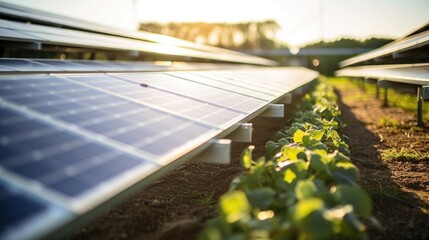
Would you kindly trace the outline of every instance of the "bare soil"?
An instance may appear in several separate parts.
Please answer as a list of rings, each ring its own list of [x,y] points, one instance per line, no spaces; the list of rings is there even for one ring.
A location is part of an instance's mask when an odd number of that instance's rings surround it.
[[[344,132],[350,139],[349,144],[352,153],[351,158],[359,169],[361,174],[360,183],[372,196],[374,207],[374,215],[382,225],[383,229],[369,228],[369,235],[371,239],[429,239],[429,132],[429,128],[416,127],[416,114],[405,112],[401,109],[393,107],[384,107],[381,100],[365,95],[361,88],[353,87],[336,89],[340,99],[340,106],[347,126]],[[416,157],[411,157],[404,154],[398,154],[398,156],[383,156],[384,152],[401,151],[409,153],[413,153]],[[425,119],[427,126],[429,121]],[[423,107],[428,107],[428,103]]]
[[[348,125],[343,133],[348,136],[352,154],[351,157],[361,172],[360,184],[369,191],[373,199],[375,216],[383,226],[382,231],[374,227],[369,228],[370,239],[429,239],[429,158],[429,129],[415,127],[415,116],[393,107],[383,107],[380,100],[369,97],[361,98],[365,94],[357,87],[337,89],[344,121]],[[239,163],[241,151],[250,143],[233,143],[232,163],[228,165],[220,165],[193,163],[183,165],[152,184],[121,205],[108,211],[102,216],[84,228],[78,230],[68,239],[195,239],[206,221],[216,217],[216,205],[220,195],[227,191],[231,181],[243,171]],[[258,118],[253,121],[254,129],[254,140],[251,144],[256,146],[255,156],[263,156],[265,143],[273,138],[274,134],[288,123],[293,109],[289,106],[287,117],[282,119]],[[402,148],[420,153],[417,158],[397,157],[384,162],[380,154],[387,149],[400,149]],[[395,120],[397,124],[378,124],[381,118]]]

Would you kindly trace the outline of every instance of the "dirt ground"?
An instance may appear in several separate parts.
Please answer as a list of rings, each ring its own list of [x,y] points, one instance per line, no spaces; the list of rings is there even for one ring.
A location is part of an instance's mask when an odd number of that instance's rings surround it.
[[[429,130],[416,127],[414,115],[391,107],[382,107],[381,101],[364,95],[358,87],[337,89],[344,120],[348,125],[344,132],[350,139],[351,157],[362,173],[360,184],[369,191],[373,199],[375,216],[383,226],[383,231],[372,227],[368,228],[370,239],[429,239]],[[240,153],[249,143],[233,143],[232,163],[228,165],[221,165],[190,163],[182,166],[152,184],[121,205],[109,211],[89,225],[79,230],[69,238],[74,240],[83,239],[195,239],[205,222],[216,216],[216,204],[220,195],[227,191],[230,183],[242,170],[239,164]],[[275,132],[287,124],[293,111],[289,105],[286,119],[258,118],[253,121],[254,129],[254,140],[251,144],[256,146],[254,154],[260,157],[264,152],[264,144],[273,138]],[[382,161],[381,155],[391,152],[395,149],[417,153],[417,157],[397,156]],[[379,119],[385,119],[382,124]]]
[[[360,88],[353,87],[337,88],[337,92],[340,98],[340,105],[344,119],[347,124],[344,134],[350,138],[349,144],[352,152],[351,158],[360,170],[361,176],[360,185],[365,188],[372,196],[374,207],[374,214],[383,227],[382,232],[374,228],[369,229],[369,235],[371,239],[429,239],[429,129],[417,127],[415,114],[407,113],[400,109],[393,107],[382,107],[382,101],[364,94]],[[429,107],[427,102],[424,107]],[[427,126],[429,121],[425,119]],[[401,154],[391,154],[397,152]]]

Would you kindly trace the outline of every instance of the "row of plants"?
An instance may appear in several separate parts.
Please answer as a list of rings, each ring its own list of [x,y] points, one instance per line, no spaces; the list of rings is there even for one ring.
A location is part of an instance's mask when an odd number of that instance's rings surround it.
[[[246,170],[244,174],[234,179],[228,192],[221,197],[218,206],[219,216],[208,223],[201,234],[200,239],[362,239],[367,237],[362,220],[367,220],[377,223],[371,216],[372,204],[369,196],[357,183],[359,175],[358,170],[349,158],[349,148],[345,141],[346,137],[340,137],[339,130],[344,127],[339,118],[341,113],[337,104],[337,98],[331,85],[321,79],[310,95],[305,95],[301,105],[295,115],[292,125],[278,132],[273,140],[266,143],[266,155],[256,160],[252,158],[253,145],[243,151],[241,164]]]

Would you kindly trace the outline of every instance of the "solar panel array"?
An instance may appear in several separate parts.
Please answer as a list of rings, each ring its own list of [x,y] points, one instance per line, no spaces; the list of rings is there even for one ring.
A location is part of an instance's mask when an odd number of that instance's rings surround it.
[[[0,239],[22,239],[52,237],[57,233],[101,211],[127,196],[186,161],[190,160],[211,147],[216,140],[228,136],[241,125],[268,109],[270,104],[282,99],[286,94],[318,78],[318,73],[304,68],[251,67],[247,64],[273,66],[275,62],[241,53],[145,32],[120,30],[67,17],[0,2],[0,41],[3,57],[19,55],[18,58],[0,58]],[[108,54],[138,58],[142,55],[157,56],[171,61],[195,59],[202,60],[209,63],[112,61],[86,60],[31,59],[26,55],[49,57],[51,53],[56,57],[68,52]],[[229,63],[246,63],[238,66]]]
[[[0,2],[0,18],[5,18],[0,20],[0,41],[8,41],[28,43],[33,44],[32,48],[43,49],[44,45],[58,47],[58,46],[88,49],[94,49],[125,52],[140,52],[154,54],[159,54],[169,56],[178,56],[187,58],[206,59],[225,62],[230,62],[273,66],[277,64],[273,61],[237,52],[214,47],[207,46],[156,34],[139,31],[126,31],[70,18],[54,14]],[[9,20],[13,18],[17,20]]]
[[[377,96],[379,92],[378,88],[381,84],[385,88],[384,97],[384,104],[387,105],[388,99],[387,90],[389,86],[399,86],[409,85],[417,90],[417,124],[424,127],[423,116],[423,101],[426,101],[429,97],[427,94],[429,87],[429,22],[419,28],[391,43],[369,52],[346,60],[340,63],[343,68],[335,73],[339,76],[358,77],[368,79],[373,79],[377,81]],[[390,84],[386,84],[386,82],[393,82],[397,85]]]
[[[338,71],[338,75],[354,77],[361,77],[373,79],[385,80],[402,83],[409,84],[425,86],[429,85],[429,63],[424,63],[420,64],[407,64],[385,65],[364,66],[360,67],[355,67],[345,68]]]
[[[51,12],[46,12],[21,6],[0,2],[0,16],[4,16],[7,19],[14,18],[37,24],[60,27],[62,28],[87,31],[98,33],[106,34],[114,36],[118,36],[158,43],[207,52],[215,52],[221,54],[229,54],[246,58],[247,60],[252,59],[258,59],[267,63],[270,63],[265,59],[259,58],[255,58],[246,54],[221,48],[200,44],[164,35],[141,31],[134,31],[114,28],[111,26],[102,25],[56,14]]]
[[[150,181],[149,176],[156,176],[158,171],[208,147],[212,139],[222,137],[237,127],[236,123],[245,122],[254,117],[287,93],[313,80],[318,76],[317,72],[301,68],[252,68],[231,70],[144,72],[101,73],[3,74],[0,78],[0,173],[0,208],[2,215],[0,226],[0,238],[10,239],[42,236],[88,213],[134,185]],[[19,65],[24,69],[27,65]]]
[[[421,30],[417,29],[410,34],[407,35],[381,47],[366,53],[344,60],[339,64],[342,68],[346,67],[363,65],[396,64],[418,63],[427,62],[429,61],[429,55],[427,54],[429,45],[429,31],[427,26],[428,24],[421,26]]]
[[[385,80],[420,86],[428,85],[429,41],[429,29],[428,31],[429,22],[419,28],[393,42],[367,53],[356,56],[339,63],[344,68],[337,72],[337,75],[344,76],[371,78],[381,80]]]

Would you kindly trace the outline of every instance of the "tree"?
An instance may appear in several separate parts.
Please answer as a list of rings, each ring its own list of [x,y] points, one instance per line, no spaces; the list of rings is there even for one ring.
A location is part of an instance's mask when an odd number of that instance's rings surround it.
[[[171,23],[163,24],[152,22],[140,24],[140,30],[167,35],[195,42],[233,49],[271,49],[279,46],[275,39],[276,34],[279,29],[279,25],[273,20],[267,20],[260,22],[230,23],[213,23],[197,22]]]

